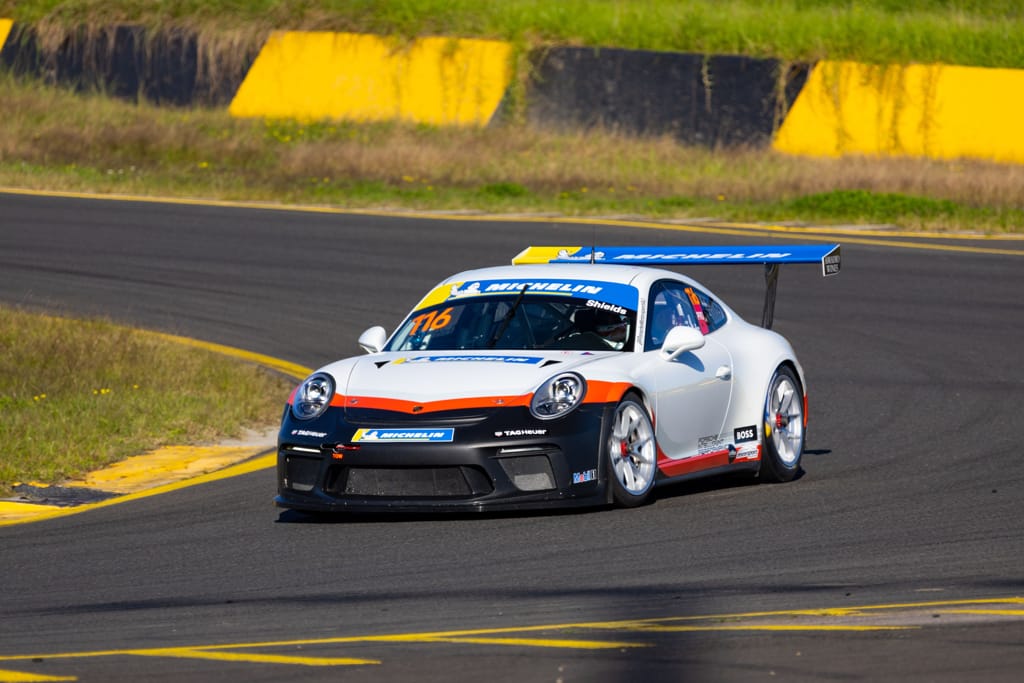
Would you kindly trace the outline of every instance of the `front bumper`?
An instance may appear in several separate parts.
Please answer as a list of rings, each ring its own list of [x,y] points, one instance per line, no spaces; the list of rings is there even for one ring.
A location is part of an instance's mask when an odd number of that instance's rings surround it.
[[[366,412],[358,416],[358,423],[348,421],[342,408],[331,408],[318,421],[296,421],[287,410],[279,436],[276,504],[280,507],[311,511],[334,512],[349,511],[390,512],[490,511],[602,505],[608,502],[607,468],[602,461],[601,449],[614,405],[585,404],[563,419],[539,421],[525,407],[503,408],[469,416],[456,414],[415,416]],[[379,437],[382,431],[393,437],[441,435],[444,441],[414,442],[400,438],[385,442],[364,437]]]

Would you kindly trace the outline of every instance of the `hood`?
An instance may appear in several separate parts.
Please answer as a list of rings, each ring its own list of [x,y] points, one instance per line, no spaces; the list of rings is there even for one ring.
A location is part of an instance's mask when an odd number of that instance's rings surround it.
[[[530,394],[545,380],[558,373],[579,368],[601,358],[621,355],[617,352],[515,351],[494,350],[465,352],[451,351],[383,353],[348,359],[322,368],[336,378],[338,392],[348,400],[373,399],[396,403],[395,409],[406,402],[422,405],[478,398],[511,398]]]

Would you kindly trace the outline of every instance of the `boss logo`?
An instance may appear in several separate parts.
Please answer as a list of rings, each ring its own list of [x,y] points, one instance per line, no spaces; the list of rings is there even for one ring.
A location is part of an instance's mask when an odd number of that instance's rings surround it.
[[[738,428],[734,430],[734,443],[740,443],[757,440],[757,430],[755,424],[747,427]]]

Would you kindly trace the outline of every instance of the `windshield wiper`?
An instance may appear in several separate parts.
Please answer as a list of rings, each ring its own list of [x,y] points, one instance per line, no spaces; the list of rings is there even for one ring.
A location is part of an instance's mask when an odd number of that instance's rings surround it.
[[[529,286],[528,284],[523,286],[510,309],[505,315],[499,327],[486,346],[487,349],[493,349],[497,343],[506,331],[509,325],[524,297],[525,293]]]

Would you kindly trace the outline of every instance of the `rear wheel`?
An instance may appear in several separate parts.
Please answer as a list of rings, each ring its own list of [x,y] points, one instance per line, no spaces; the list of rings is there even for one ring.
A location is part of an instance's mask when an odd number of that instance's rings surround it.
[[[614,502],[622,507],[634,507],[649,502],[653,489],[656,475],[656,445],[654,429],[647,412],[639,400],[632,396],[628,396],[617,405],[613,418],[612,427],[605,446]]]
[[[764,433],[762,458],[759,474],[761,479],[771,482],[786,482],[792,480],[799,471],[804,442],[804,420],[803,397],[799,382],[793,370],[787,366],[781,366],[777,370],[769,386],[764,405]]]

